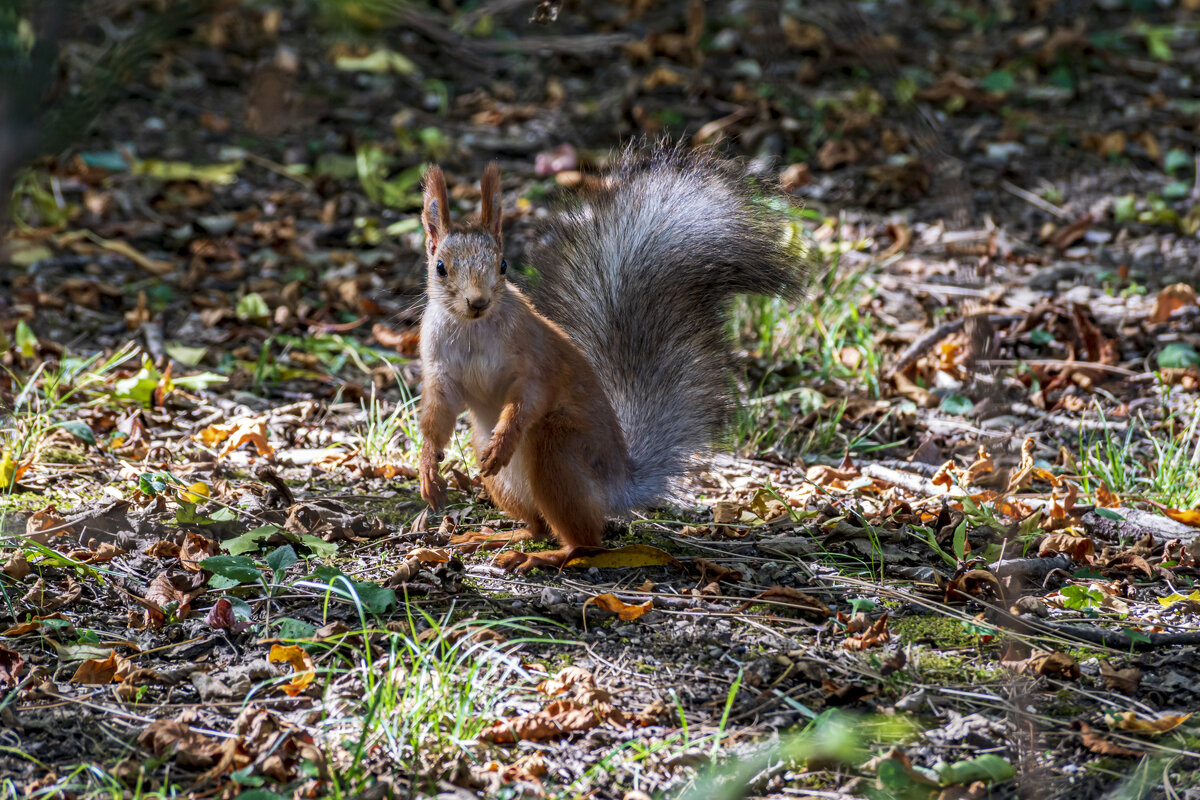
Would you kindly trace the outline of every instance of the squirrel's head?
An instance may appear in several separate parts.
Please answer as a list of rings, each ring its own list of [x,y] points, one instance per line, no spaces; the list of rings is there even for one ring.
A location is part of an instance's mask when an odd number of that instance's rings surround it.
[[[484,171],[481,182],[482,206],[479,223],[451,224],[444,174],[438,166],[431,166],[425,176],[422,220],[426,234],[428,261],[427,293],[431,302],[438,302],[452,314],[465,320],[475,320],[484,317],[499,301],[506,290],[505,274],[507,269],[502,250],[500,180],[497,165],[491,162]]]

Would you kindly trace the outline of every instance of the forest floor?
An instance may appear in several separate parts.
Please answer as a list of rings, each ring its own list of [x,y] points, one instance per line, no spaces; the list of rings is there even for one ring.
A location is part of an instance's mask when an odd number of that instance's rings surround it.
[[[0,266],[0,797],[44,797],[951,798],[1200,797],[1200,590],[1200,311],[1195,292],[1200,254],[1200,14],[1196,1],[886,2],[569,3],[549,25],[529,22],[535,3],[494,2],[463,11],[331,1],[296,8],[233,2],[202,12],[184,34],[155,42],[153,3],[99,3],[64,43],[59,104],[90,96],[99,115],[63,157],[43,159],[19,176]],[[490,159],[502,167],[509,260],[516,264],[548,197],[573,188],[627,140],[669,134],[716,146],[795,195],[794,224],[818,262],[807,301],[740,301],[732,314],[742,406],[721,451],[692,481],[688,501],[613,527],[610,554],[516,577],[450,543],[456,532],[518,528],[486,501],[463,426],[444,467],[453,491],[446,514],[428,512],[415,484],[420,366],[414,356],[424,276],[418,178],[429,161],[445,166],[457,214],[478,204],[477,176]],[[153,54],[119,64],[120,87],[88,95],[99,63],[125,52]]]

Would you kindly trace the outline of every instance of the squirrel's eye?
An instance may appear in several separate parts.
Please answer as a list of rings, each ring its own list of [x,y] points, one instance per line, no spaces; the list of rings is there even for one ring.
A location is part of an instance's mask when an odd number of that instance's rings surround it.
[[[500,274],[502,275],[506,273],[507,268],[507,264],[506,260],[502,260],[500,266]]]
[[[447,273],[443,260],[438,260],[436,264],[436,268],[437,274],[441,277],[445,277]]]

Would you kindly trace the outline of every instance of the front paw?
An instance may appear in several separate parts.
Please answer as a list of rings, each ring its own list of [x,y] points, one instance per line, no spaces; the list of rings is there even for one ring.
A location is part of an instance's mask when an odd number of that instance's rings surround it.
[[[446,491],[447,481],[439,472],[436,463],[422,463],[420,470],[420,490],[421,496],[435,512],[445,504],[447,495]]]
[[[511,461],[514,448],[507,444],[508,440],[503,437],[494,436],[480,454],[480,462],[481,474],[485,477],[493,477]]]

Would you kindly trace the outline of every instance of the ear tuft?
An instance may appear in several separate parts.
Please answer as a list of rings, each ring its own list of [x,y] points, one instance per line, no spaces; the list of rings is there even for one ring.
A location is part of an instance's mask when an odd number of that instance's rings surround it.
[[[500,177],[498,167],[494,161],[486,166],[481,179],[481,192],[482,196],[481,217],[482,226],[491,234],[498,244],[501,243],[502,227],[502,211]]]
[[[427,251],[431,256],[435,251],[439,242],[450,230],[450,217],[447,188],[443,171],[436,165],[431,165],[426,172],[424,180],[424,206],[421,218],[426,234]]]

